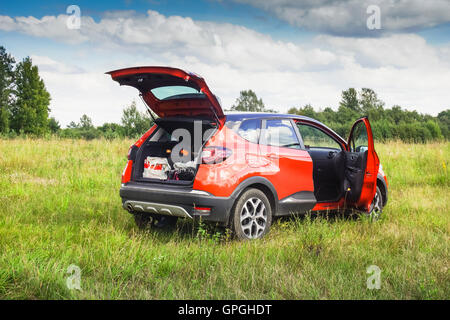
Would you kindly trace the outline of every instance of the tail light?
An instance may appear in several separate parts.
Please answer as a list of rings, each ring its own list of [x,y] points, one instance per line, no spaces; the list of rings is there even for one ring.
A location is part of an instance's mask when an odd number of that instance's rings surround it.
[[[131,176],[133,161],[131,160],[129,160],[126,165],[126,166],[123,171],[122,176],[122,183],[127,183],[131,180]]]
[[[230,149],[223,147],[213,146],[203,147],[202,156],[201,155],[202,160],[202,164],[215,164],[223,162],[225,160],[232,155],[232,151]]]
[[[135,145],[132,145],[129,149],[127,157],[128,160],[130,160],[134,161],[136,157],[136,154],[139,148]]]

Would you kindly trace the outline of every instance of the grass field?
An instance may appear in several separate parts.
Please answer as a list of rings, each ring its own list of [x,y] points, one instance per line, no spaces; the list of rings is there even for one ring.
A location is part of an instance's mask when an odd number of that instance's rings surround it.
[[[450,191],[449,173],[450,143],[418,145],[395,142],[375,145],[390,183],[389,202],[380,221],[373,223],[365,219],[331,218],[326,216],[277,221],[266,239],[250,242],[229,241],[226,234],[203,226],[199,228],[187,223],[180,223],[175,232],[139,231],[130,215],[122,209],[119,195],[120,179],[130,141],[105,141],[37,140],[20,139],[16,140],[0,140],[0,299],[221,299],[450,299],[449,247],[450,225],[449,195]],[[68,289],[66,285],[67,269],[72,263],[81,268],[81,291]],[[381,289],[368,290],[366,268],[376,264],[381,270]]]

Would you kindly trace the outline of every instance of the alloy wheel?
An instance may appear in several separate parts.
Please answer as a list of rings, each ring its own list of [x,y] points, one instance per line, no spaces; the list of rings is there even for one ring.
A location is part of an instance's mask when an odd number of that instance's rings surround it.
[[[382,206],[382,198],[378,188],[371,206],[370,214],[370,219],[373,221],[375,221],[379,219],[381,215],[383,207]]]
[[[242,208],[240,216],[240,224],[242,231],[248,239],[252,239],[259,238],[263,234],[266,228],[267,224],[267,213],[265,205],[263,201],[255,197],[252,197],[246,201]]]

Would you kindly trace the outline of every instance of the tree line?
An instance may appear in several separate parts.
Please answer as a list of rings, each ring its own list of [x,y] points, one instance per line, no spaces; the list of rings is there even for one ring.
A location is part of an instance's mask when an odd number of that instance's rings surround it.
[[[91,119],[87,115],[83,115],[80,119],[78,123],[72,121],[67,128],[58,130],[57,135],[63,138],[73,138],[71,139],[82,138],[88,140],[98,138],[112,139],[121,138],[135,138],[139,137],[148,130],[153,124],[154,114],[153,117],[146,113],[141,112],[137,109],[135,100],[129,106],[123,109],[121,124],[113,123],[106,123],[97,127],[94,126]]]
[[[341,100],[337,111],[328,107],[317,111],[310,105],[298,108],[291,108],[288,112],[294,114],[304,115],[321,121],[334,130],[341,136],[346,137],[355,120],[364,116],[368,116],[371,124],[375,140],[382,141],[393,140],[397,139],[407,142],[418,142],[422,143],[450,138],[450,110],[448,109],[439,113],[436,118],[430,115],[404,109],[400,106],[396,105],[386,109],[384,103],[378,96],[374,90],[367,88],[363,88],[359,91],[353,88],[351,88],[342,92]]]
[[[55,118],[49,116],[51,98],[39,73],[38,67],[33,65],[32,60],[28,57],[16,64],[14,58],[6,52],[4,47],[0,46],[0,135],[4,137],[14,137],[24,135],[38,136],[55,135],[64,138],[77,138],[88,139],[103,138],[110,139],[128,137],[133,138],[138,137],[148,130],[153,123],[154,115],[147,114],[139,111],[134,102],[123,110],[121,123],[108,123],[95,127],[92,121],[87,115],[83,115],[78,122],[72,121],[64,130]],[[339,105],[336,111],[329,107],[324,108],[317,111],[310,105],[290,108],[288,113],[307,116],[319,120],[334,130],[343,137],[347,136],[354,121],[363,116],[369,116],[376,141],[383,141],[397,139],[407,142],[425,142],[445,139],[449,140],[450,132],[450,109],[440,112],[437,117],[404,109],[398,105],[387,109],[373,89],[363,88],[359,91],[353,88],[343,91]],[[273,109],[267,108],[262,100],[251,90],[244,90],[236,100],[235,104],[231,107],[230,111],[255,112],[277,112]]]

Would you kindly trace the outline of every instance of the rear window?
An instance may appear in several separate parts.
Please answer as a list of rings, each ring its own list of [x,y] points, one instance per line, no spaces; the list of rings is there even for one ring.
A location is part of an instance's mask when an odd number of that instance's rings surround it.
[[[166,86],[162,87],[155,88],[151,90],[152,94],[159,100],[165,100],[177,98],[190,98],[188,97],[196,98],[205,96],[204,94],[191,87],[187,86]]]

